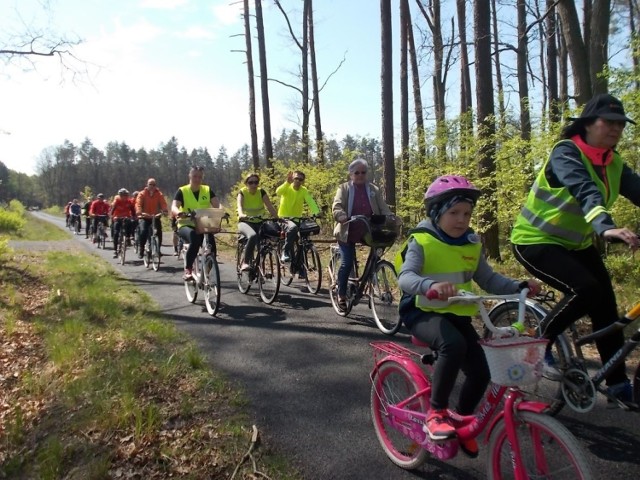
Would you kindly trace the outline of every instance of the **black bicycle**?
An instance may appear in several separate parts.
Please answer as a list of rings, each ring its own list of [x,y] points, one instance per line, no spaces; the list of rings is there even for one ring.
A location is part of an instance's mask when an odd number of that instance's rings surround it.
[[[299,229],[297,237],[291,246],[291,261],[289,265],[281,262],[281,271],[282,283],[287,286],[291,284],[295,275],[304,280],[310,293],[316,294],[320,290],[322,281],[322,267],[319,253],[311,238],[312,235],[317,235],[320,231],[320,226],[315,222],[316,216],[312,217],[286,218],[297,224]],[[284,240],[282,238],[278,245],[278,255],[281,255],[284,244]]]
[[[155,215],[142,214],[141,219],[151,219],[148,235],[146,248],[143,257],[143,263],[147,269],[151,265],[154,271],[158,271],[161,259],[160,248],[161,248],[158,233],[156,226],[156,220],[162,216],[161,212]],[[140,240],[138,237],[137,241],[139,244]],[[142,246],[138,247],[142,249]]]
[[[279,292],[281,280],[281,273],[278,252],[278,244],[281,234],[281,228],[277,219],[263,219],[259,217],[246,217],[247,221],[258,219],[262,221],[258,231],[259,239],[254,258],[247,261],[251,267],[247,270],[242,270],[243,254],[247,240],[245,236],[239,233],[237,241],[236,263],[238,290],[245,295],[253,283],[258,283],[260,297],[265,304],[272,304]]]
[[[116,224],[120,224],[119,229],[120,234],[118,238],[117,245],[115,245],[116,252],[118,253],[118,257],[120,261],[121,265],[124,265],[126,258],[126,251],[130,241],[129,231],[131,218],[127,217],[121,217],[117,218],[114,218],[112,222],[115,230]]]
[[[564,333],[558,336],[548,354],[553,355],[554,365],[560,373],[559,377],[543,376],[529,393],[550,404],[549,413],[555,416],[566,404],[575,411],[581,413],[589,412],[595,405],[598,391],[612,403],[626,410],[639,410],[640,396],[640,361],[635,369],[632,384],[632,402],[624,402],[613,396],[607,390],[604,381],[608,374],[621,364],[640,343],[640,328],[632,335],[609,361],[590,375],[588,371],[582,347],[599,339],[625,328],[640,317],[640,303],[638,303],[616,322],[601,330],[585,335],[579,333],[578,328],[575,323]],[[555,301],[553,293],[549,292],[527,301],[523,328],[536,335],[540,335],[540,325]],[[495,326],[505,326],[513,324],[518,315],[518,304],[510,301],[505,301],[494,306],[489,314]]]
[[[79,214],[75,214],[71,213],[70,216],[70,228],[74,233],[75,235],[79,235],[81,230],[81,215]]]
[[[354,215],[347,222],[361,221],[366,225],[366,233],[363,238],[363,243],[369,247],[369,252],[361,275],[358,261],[356,255],[347,286],[347,301],[346,308],[341,308],[338,301],[338,273],[342,260],[339,246],[334,244],[331,248],[331,257],[328,269],[331,282],[330,289],[330,296],[333,307],[338,315],[346,317],[362,298],[366,297],[368,305],[372,312],[375,323],[382,332],[388,335],[393,335],[401,328],[401,322],[398,312],[399,302],[402,294],[398,282],[394,266],[388,261],[383,259],[384,251],[394,244],[401,226],[399,218],[394,215],[374,215],[370,218],[363,215]]]
[[[92,228],[93,232],[92,231],[93,239],[94,243],[97,243],[97,247],[105,250],[106,246],[107,233],[106,231],[108,220],[108,215],[95,215]]]

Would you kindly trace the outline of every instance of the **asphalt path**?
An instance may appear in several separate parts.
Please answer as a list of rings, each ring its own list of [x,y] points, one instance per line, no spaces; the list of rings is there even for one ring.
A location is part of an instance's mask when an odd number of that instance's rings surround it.
[[[295,279],[290,287],[283,286],[274,304],[266,305],[261,302],[255,284],[246,295],[238,292],[233,259],[219,258],[222,283],[221,307],[215,318],[208,315],[201,295],[193,305],[187,301],[181,279],[182,263],[172,256],[165,256],[158,272],[145,268],[132,249],[124,267],[112,258],[112,250],[99,250],[82,236],[73,239],[91,252],[111,262],[115,269],[147,292],[158,302],[167,318],[196,341],[214,368],[224,373],[247,394],[256,424],[266,445],[274,448],[297,465],[307,480],[324,479],[486,479],[486,447],[480,443],[481,454],[477,459],[468,459],[462,453],[448,463],[432,459],[417,471],[407,472],[395,466],[387,459],[376,438],[369,414],[372,354],[368,342],[386,338],[373,323],[366,305],[358,305],[347,319],[339,316],[332,309],[324,279],[322,288],[318,295],[309,294],[301,281]],[[586,415],[565,411],[558,417],[575,435],[588,453],[597,479],[640,479],[640,414],[607,409],[601,397],[596,408]],[[39,213],[35,215],[64,227],[64,220]],[[170,234],[165,232],[163,253],[171,253]],[[400,331],[394,338],[397,342],[408,344],[406,332]],[[220,234],[219,242],[232,242],[235,237],[231,234]]]

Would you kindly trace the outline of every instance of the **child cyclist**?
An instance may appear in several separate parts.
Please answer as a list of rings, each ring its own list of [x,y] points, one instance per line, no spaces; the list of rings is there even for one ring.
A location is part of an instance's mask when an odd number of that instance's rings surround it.
[[[438,178],[430,185],[424,196],[427,218],[411,231],[399,276],[399,284],[404,294],[400,303],[400,318],[415,337],[428,344],[439,353],[432,380],[431,408],[425,427],[432,440],[445,440],[455,436],[455,430],[449,421],[449,398],[460,370],[466,375],[458,400],[453,410],[462,415],[472,414],[483,396],[490,379],[490,373],[484,353],[478,342],[479,336],[471,322],[471,317],[477,313],[477,306],[465,304],[446,304],[444,300],[457,294],[458,290],[470,290],[472,279],[485,291],[495,294],[512,294],[527,286],[534,295],[541,288],[534,279],[523,282],[505,277],[493,271],[483,255],[479,236],[469,227],[473,209],[481,192],[463,176],[447,175]],[[478,443],[474,439],[461,443],[461,448],[468,456],[477,457]],[[438,300],[428,300],[425,293],[434,289],[438,294]]]

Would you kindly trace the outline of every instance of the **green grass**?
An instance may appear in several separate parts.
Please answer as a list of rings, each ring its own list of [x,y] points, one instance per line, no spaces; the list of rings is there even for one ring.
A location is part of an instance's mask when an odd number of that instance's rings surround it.
[[[69,240],[72,236],[70,231],[63,230],[47,221],[41,220],[26,212],[25,217],[27,221],[23,229],[12,236],[12,240],[24,240],[28,241],[45,240],[55,241],[56,240]]]
[[[0,270],[0,338],[17,338],[18,330],[29,330],[42,341],[40,361],[34,363],[7,394],[8,414],[4,425],[0,424],[0,478],[113,478],[116,471],[135,473],[139,477],[228,478],[249,448],[251,419],[247,416],[247,399],[222,376],[209,369],[202,353],[165,318],[147,295],[117,275],[107,263],[87,254],[17,252],[20,263],[5,262]],[[301,478],[284,458],[259,448],[255,456],[258,469],[273,478],[294,480]],[[246,462],[237,478],[250,478],[253,470],[252,462]],[[34,294],[41,301],[36,308],[27,305]]]

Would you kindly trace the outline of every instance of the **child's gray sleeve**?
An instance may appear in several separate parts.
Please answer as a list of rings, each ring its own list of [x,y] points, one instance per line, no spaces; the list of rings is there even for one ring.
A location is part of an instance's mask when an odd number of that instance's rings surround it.
[[[506,294],[517,293],[519,289],[520,281],[511,279],[495,272],[485,259],[484,255],[481,256],[478,267],[473,277],[474,281],[486,292],[494,294]]]

